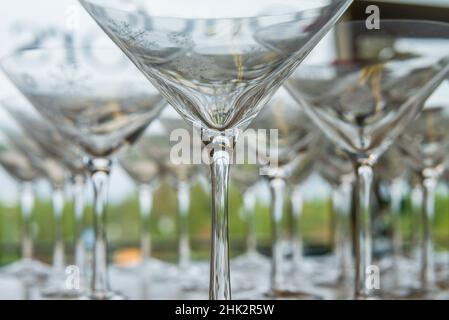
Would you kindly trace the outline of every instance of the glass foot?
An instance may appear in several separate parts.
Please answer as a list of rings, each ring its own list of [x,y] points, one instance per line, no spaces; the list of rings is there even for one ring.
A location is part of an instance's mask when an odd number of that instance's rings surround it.
[[[171,264],[154,258],[150,258],[137,264],[131,265],[124,267],[117,267],[118,271],[124,272],[132,274],[138,274],[150,279],[152,281],[166,281],[173,278],[176,272],[176,267]]]
[[[270,261],[267,257],[255,251],[251,251],[239,256],[231,260],[231,289],[236,292],[255,290],[268,285],[267,281],[263,280],[269,279]]]
[[[79,300],[126,300],[127,298],[119,293],[111,291],[106,291],[108,292],[93,292],[89,293],[86,295],[79,297]]]
[[[303,290],[291,288],[286,288],[284,289],[271,289],[263,294],[265,299],[283,299],[290,300],[288,299],[297,300],[322,300],[326,298],[317,292],[314,292],[313,289],[307,290]]]
[[[41,291],[41,295],[43,298],[54,299],[74,299],[78,298],[82,295],[82,291],[75,290],[53,289],[44,289]]]
[[[192,292],[208,292],[209,288],[209,267],[208,263],[198,262],[193,262],[187,267],[177,269],[177,275],[174,280],[178,282],[181,291]]]
[[[443,279],[442,279],[437,282],[438,287],[443,290],[448,290],[449,288],[449,279],[447,278]]]
[[[251,291],[263,288],[265,288],[269,285],[268,281],[269,277],[269,270],[243,270],[235,268],[231,270],[231,288],[233,292],[238,292]]]
[[[49,276],[51,272],[51,267],[41,262],[36,260],[26,259],[22,259],[6,266],[1,269],[0,273],[9,276],[15,277],[20,279],[26,282],[41,282],[46,280]]]
[[[285,286],[276,288],[270,288],[268,292],[265,292],[265,296],[269,298],[276,299],[288,299],[311,300],[318,300],[329,299],[331,298],[330,293],[326,290],[317,288],[305,281],[301,283],[295,282],[291,284],[285,284]]]
[[[231,260],[231,267],[234,269],[252,270],[269,269],[270,267],[270,259],[263,255],[257,252],[248,252],[244,254],[236,257]]]
[[[63,283],[58,285],[56,284],[48,285],[44,287],[41,291],[41,296],[45,298],[54,299],[74,299],[80,297],[83,293],[83,291],[78,289],[67,289],[64,285],[64,281]]]
[[[394,299],[419,300],[438,299],[441,295],[443,292],[436,287],[432,287],[427,289],[420,288],[416,288],[410,287],[412,288],[401,288],[387,292],[383,293],[381,296],[386,299]]]

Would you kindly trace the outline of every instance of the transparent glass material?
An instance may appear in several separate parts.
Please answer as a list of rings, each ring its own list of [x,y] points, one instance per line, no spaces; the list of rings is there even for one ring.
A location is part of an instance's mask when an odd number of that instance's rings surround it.
[[[198,157],[192,153],[199,151],[194,147],[201,146],[200,136],[198,131],[183,120],[181,116],[170,106],[159,119],[170,141],[168,145],[170,156],[167,155],[166,163],[164,164],[165,176],[166,180],[176,192],[177,201],[178,243],[178,258],[177,279],[182,290],[187,291],[197,291],[201,292],[208,289],[207,284],[203,276],[206,271],[204,263],[192,261],[191,254],[190,234],[189,230],[190,223],[191,189],[199,174],[201,168],[197,165],[193,165],[191,156]],[[170,157],[175,154],[175,158]],[[193,152],[189,151],[193,148]]]
[[[301,218],[304,206],[303,186],[314,170],[314,165],[315,163],[311,152],[309,152],[307,156],[294,170],[288,180],[289,186],[288,195],[290,202],[287,206],[289,211],[289,220],[290,224],[288,229],[287,244],[287,252],[290,257],[290,268],[289,266],[290,277],[299,285],[304,282],[306,268],[304,267],[303,246],[302,235],[300,232]]]
[[[169,103],[189,122],[200,128],[203,139],[210,149],[212,192],[212,247],[210,279],[210,299],[230,299],[230,292],[227,220],[227,198],[230,160],[236,141],[238,128],[244,128],[257,114],[283,81],[317,43],[344,12],[352,1],[262,1],[229,2],[218,4],[202,0],[190,1],[188,6],[182,0],[162,1],[132,1],[125,5],[118,1],[80,1],[84,7],[100,26],[164,95]]]
[[[253,1],[212,4],[205,1],[191,1],[188,6],[182,1],[145,1],[142,8],[139,1],[131,1],[127,7],[117,1],[93,1],[80,2],[102,28],[166,97],[168,101],[183,117],[197,126],[216,131],[245,126],[255,116],[288,73],[296,66],[327,31],[349,5],[350,1],[262,1]],[[279,14],[264,16],[273,10]]]
[[[375,167],[378,174],[378,182],[381,186],[385,186],[388,191],[389,210],[391,225],[391,232],[392,254],[379,263],[384,265],[386,270],[384,292],[388,292],[392,297],[405,298],[410,294],[410,290],[416,286],[416,264],[415,259],[412,259],[406,255],[402,229],[402,204],[406,194],[406,177],[411,174],[407,169],[409,168],[406,161],[403,161],[403,156],[396,146],[392,146],[380,157],[378,162]]]
[[[65,48],[37,48],[18,51],[2,60],[0,64],[7,75],[33,105],[58,131],[66,139],[81,149],[88,156],[84,167],[90,175],[94,186],[95,201],[94,206],[94,224],[95,242],[90,284],[88,289],[87,298],[96,299],[113,299],[121,297],[110,289],[107,272],[107,247],[105,221],[108,179],[112,163],[109,158],[125,145],[132,144],[141,134],[151,121],[157,117],[165,102],[159,94],[127,60],[118,49],[102,47],[67,47]]]
[[[413,297],[434,298],[440,293],[436,283],[435,264],[434,260],[435,252],[432,233],[432,226],[434,222],[435,210],[435,190],[442,173],[446,170],[448,157],[449,147],[447,128],[449,116],[449,104],[441,106],[435,106],[430,104],[425,106],[423,111],[412,123],[405,132],[397,141],[397,146],[405,160],[404,162],[420,175],[421,186],[423,193],[423,201],[421,221],[421,253],[419,271],[419,286],[409,293]]]
[[[248,139],[249,145],[253,146],[252,150],[256,151],[258,146],[266,146],[266,152],[262,152],[258,155],[262,173],[268,182],[271,190],[272,257],[270,290],[267,294],[271,297],[300,297],[305,298],[317,297],[306,280],[300,286],[293,282],[293,277],[286,275],[286,260],[284,256],[284,242],[285,230],[284,225],[286,217],[285,202],[288,179],[301,180],[306,174],[310,159],[311,148],[318,137],[315,130],[310,124],[306,116],[284,89],[277,92],[264,109],[251,124],[251,129],[261,129],[270,130],[270,135],[258,135],[253,139]],[[305,279],[297,274],[297,278]],[[275,137],[270,136],[275,132]]]
[[[17,126],[18,131],[10,131],[9,135],[11,140],[22,150],[32,164],[51,184],[53,195],[52,200],[55,225],[55,239],[53,257],[53,271],[42,292],[46,296],[63,298],[76,296],[81,293],[80,288],[76,290],[67,289],[65,283],[65,250],[62,219],[65,201],[64,190],[67,179],[71,174],[76,175],[82,174],[82,154],[65,141],[59,134],[33,107],[23,96],[6,99],[2,102],[3,106]]]
[[[14,145],[2,131],[4,127],[0,125],[0,166],[18,183],[19,189],[19,206],[22,219],[21,232],[21,258],[18,260],[0,269],[0,274],[17,277],[23,281],[25,285],[31,286],[46,280],[50,273],[50,267],[34,258],[34,245],[32,228],[35,194],[34,185],[34,181],[41,177],[39,172],[34,168],[26,155]],[[4,119],[8,116],[2,111],[0,116]]]
[[[246,237],[245,241],[246,247],[246,252],[232,259],[232,265],[238,268],[254,270],[264,270],[269,264],[268,258],[258,252],[257,229],[257,220],[255,216],[257,197],[257,184],[260,180],[259,168],[255,165],[245,165],[241,164],[233,167],[231,178],[231,183],[234,184],[241,194],[242,198],[241,216],[246,225]]]
[[[353,273],[353,241],[351,235],[351,218],[353,186],[355,181],[353,166],[348,156],[344,152],[322,136],[320,143],[322,146],[314,155],[316,171],[329,183],[332,188],[332,208],[334,251],[332,257],[325,257],[313,265],[314,275],[314,282],[319,286],[331,289],[335,294],[334,298],[341,299],[346,299],[352,296],[351,276]]]
[[[236,281],[233,282],[233,290],[244,295],[244,291],[265,289],[269,274],[270,266],[270,262],[269,258],[258,251],[258,237],[257,232],[259,223],[256,208],[261,179],[259,172],[259,167],[256,165],[241,164],[233,166],[231,174],[231,182],[241,195],[242,199],[242,204],[239,211],[239,215],[245,226],[245,249],[243,253],[231,259],[232,274]]]
[[[372,251],[370,222],[371,186],[373,176],[372,167],[378,158],[421,110],[423,103],[447,76],[449,69],[449,26],[443,23],[401,20],[382,20],[380,30],[370,30],[366,28],[365,21],[342,23],[336,26],[332,33],[336,39],[334,51],[329,50],[330,57],[319,64],[306,63],[296,70],[286,83],[287,88],[295,99],[301,103],[309,117],[320,127],[327,137],[348,153],[354,161],[359,194],[356,218],[356,280],[355,297],[360,298],[376,295],[376,291],[365,285],[367,274],[372,264]]]
[[[162,281],[167,280],[173,267],[166,263],[157,259],[152,256],[152,246],[150,228],[150,223],[151,213],[153,206],[153,194],[166,173],[164,165],[169,159],[169,137],[164,132],[159,120],[157,120],[150,125],[134,145],[124,149],[119,155],[119,161],[122,167],[136,184],[136,188],[139,204],[141,227],[141,262],[136,265],[128,266],[130,271],[138,271],[145,279],[149,283],[152,281]]]

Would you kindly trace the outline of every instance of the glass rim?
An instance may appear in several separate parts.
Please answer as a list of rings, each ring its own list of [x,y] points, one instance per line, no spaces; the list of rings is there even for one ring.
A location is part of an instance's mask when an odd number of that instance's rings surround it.
[[[387,35],[389,33],[382,29],[382,24],[388,26],[413,24],[417,26],[421,35],[425,35],[425,31],[424,31],[418,27],[430,26],[444,27],[447,33],[440,37],[438,37],[438,34],[434,32],[427,32],[428,39],[440,39],[448,41],[448,48],[449,46],[449,23],[440,21],[429,20],[407,19],[381,19],[381,29],[379,30],[374,29],[372,30],[365,29],[367,34],[371,33],[374,34],[377,32]],[[335,61],[329,58],[322,62],[316,62],[308,64],[303,63],[295,70],[295,74],[299,70],[312,70],[327,69],[332,64],[330,63]],[[331,30],[337,29],[340,27],[347,27],[351,28],[353,26],[364,26],[366,21],[364,20],[352,20],[348,21],[342,21],[335,24]],[[411,35],[410,30],[403,33],[405,38],[407,34]],[[408,38],[413,38],[412,35]],[[449,58],[449,51],[447,55]]]
[[[238,17],[226,16],[212,18],[202,17],[178,17],[174,15],[147,15],[153,19],[162,20],[185,21],[211,21],[213,20],[226,21],[247,20],[259,18],[259,19],[279,17],[288,16],[295,13],[303,12],[303,13],[318,9],[321,6],[317,6],[302,10],[296,10],[289,13],[274,14],[270,14],[250,15]],[[87,9],[86,5],[94,6],[98,8],[106,9],[118,12],[136,13],[144,16],[144,14],[135,9],[129,10],[122,9],[109,5],[102,5],[97,3],[97,0],[77,0],[87,12],[91,15],[89,10]],[[343,13],[347,10],[354,0],[330,0],[329,4],[334,3],[339,3],[342,5],[337,12]],[[307,0],[311,3],[314,3],[314,0]]]
[[[80,51],[86,49],[92,48],[96,50],[109,51],[115,51],[124,57],[126,56],[122,50],[118,47],[112,43],[109,45],[99,45],[101,46],[93,45],[66,46],[38,46],[40,45],[24,47],[15,49],[4,55],[0,57],[0,69],[4,70],[3,65],[4,67],[4,62],[14,58],[21,54],[36,52],[65,51],[72,49],[73,50]]]

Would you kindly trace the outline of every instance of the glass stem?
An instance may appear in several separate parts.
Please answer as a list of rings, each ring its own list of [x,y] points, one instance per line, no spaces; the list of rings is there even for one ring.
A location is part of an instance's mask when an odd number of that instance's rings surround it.
[[[283,265],[284,261],[282,237],[283,227],[282,223],[284,214],[284,195],[286,187],[285,179],[281,178],[271,178],[269,182],[272,196],[271,202],[272,238],[271,283],[271,287],[272,291],[281,291],[284,286],[285,281],[283,273],[284,268]]]
[[[243,202],[244,218],[245,216],[247,230],[246,231],[246,251],[248,255],[255,254],[257,251],[257,240],[255,220],[255,209],[256,199],[253,188],[250,188],[243,193]]]
[[[333,205],[333,213],[335,217],[335,254],[340,271],[339,277],[340,281],[346,279],[348,275],[348,269],[351,263],[351,254],[350,221],[350,217],[352,189],[352,184],[349,182],[342,182],[333,192],[332,207]]]
[[[106,213],[108,190],[109,175],[111,168],[111,160],[100,158],[89,159],[88,166],[94,188],[94,233],[95,241],[93,253],[92,271],[90,287],[90,297],[93,299],[105,299],[109,298],[110,291],[107,266],[108,259],[107,258],[106,222]]]
[[[188,182],[183,180],[179,180],[177,186],[177,192],[179,228],[178,261],[178,265],[180,269],[187,269],[190,264],[190,251],[189,228],[189,221],[188,217],[190,206],[190,186]]]
[[[139,205],[141,224],[141,248],[142,260],[144,263],[149,262],[152,254],[152,249],[150,227],[150,219],[153,202],[153,189],[151,185],[147,184],[142,184],[138,186]]]
[[[410,251],[412,256],[418,260],[421,255],[421,247],[419,244],[421,243],[420,236],[421,232],[420,231],[420,226],[422,225],[421,220],[423,204],[423,194],[421,184],[417,184],[417,185],[413,187],[411,194],[412,219],[411,230],[411,237],[410,239],[411,247]]]
[[[300,218],[302,214],[304,202],[300,186],[296,186],[292,194],[291,201],[291,212],[292,216],[291,237],[292,259],[294,272],[299,272],[302,261],[303,253],[302,239],[299,229],[300,223]]]
[[[369,297],[373,294],[372,287],[368,283],[369,280],[367,274],[372,263],[372,249],[371,226],[371,195],[373,179],[373,171],[371,166],[366,164],[356,164],[357,184],[358,193],[355,221],[355,277],[355,298],[357,299]]]
[[[399,286],[401,282],[400,262],[402,255],[402,242],[401,219],[401,212],[402,190],[402,184],[400,179],[396,179],[391,182],[390,187],[390,208],[392,221],[393,235],[392,234],[393,242],[393,264],[395,280]]]
[[[56,274],[63,274],[65,271],[65,250],[63,228],[63,222],[64,200],[64,192],[63,188],[58,186],[59,187],[54,187],[53,191],[52,202],[54,219],[55,227],[55,238],[53,256],[53,269]]]
[[[34,206],[34,195],[33,184],[30,182],[26,182],[21,185],[20,204],[21,213],[23,221],[22,237],[21,246],[21,251],[22,259],[27,260],[33,260],[33,246],[32,223],[32,214]]]
[[[81,275],[85,274],[86,263],[85,258],[85,246],[83,238],[84,224],[85,202],[85,176],[80,174],[72,177],[73,189],[74,205],[75,227],[75,265],[78,266]]]
[[[422,241],[420,273],[420,280],[423,289],[429,289],[434,283],[435,279],[434,258],[433,260],[434,251],[432,235],[432,224],[435,211],[435,191],[437,183],[437,179],[434,177],[424,177],[422,181],[423,198],[422,223]]]
[[[212,300],[231,300],[230,276],[228,238],[228,195],[229,173],[232,148],[234,147],[234,142],[226,136],[216,136],[211,143],[212,149],[210,154],[211,160],[212,204],[212,246],[211,257],[209,298]]]

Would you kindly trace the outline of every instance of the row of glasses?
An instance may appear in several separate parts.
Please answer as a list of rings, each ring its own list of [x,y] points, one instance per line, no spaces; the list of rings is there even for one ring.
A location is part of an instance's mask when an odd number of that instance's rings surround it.
[[[435,271],[435,264],[434,260],[435,252],[432,233],[432,226],[435,214],[435,205],[436,187],[441,176],[447,168],[447,156],[449,148],[447,140],[447,132],[446,128],[448,117],[448,108],[444,106],[425,105],[423,110],[419,116],[399,139],[396,144],[407,165],[419,176],[421,189],[423,194],[423,206],[421,218],[420,258],[419,273],[419,285],[405,294],[405,296],[430,298],[438,296],[439,292]]]
[[[386,269],[392,269],[390,285],[387,285],[388,290],[399,296],[404,294],[404,288],[413,286],[415,265],[414,260],[406,257],[404,250],[404,238],[402,232],[402,205],[405,193],[406,184],[403,182],[409,173],[402,160],[402,156],[396,147],[391,146],[379,160],[376,165],[376,169],[378,173],[378,178],[381,182],[380,187],[385,188],[388,194],[390,222],[391,226],[392,259],[387,260]]]
[[[390,183],[390,178],[394,180],[401,176],[403,172],[403,167],[397,160],[399,159],[396,148],[390,148],[388,152],[381,157],[379,162],[376,167],[380,175],[381,179]],[[437,130],[433,133],[438,133],[438,128],[444,128],[442,125],[445,122],[440,122],[441,125],[437,125],[433,125],[433,121],[430,121],[427,112],[423,112],[421,117],[416,120],[415,124],[412,128],[418,132],[421,132],[423,126],[421,125],[426,124],[425,129],[431,128]],[[329,170],[319,170],[320,174],[322,174],[329,182],[337,179],[341,175],[346,179],[351,180],[350,176],[352,175],[347,166],[343,166],[343,168],[346,167],[346,171],[341,171],[333,172]],[[397,192],[390,192],[392,198],[390,202],[391,208],[391,212],[395,221],[393,221],[394,229],[398,228],[397,227],[397,223],[395,215],[397,215],[398,211],[398,203],[400,200],[400,194]],[[245,166],[245,168],[241,168],[240,172],[238,172],[240,178],[244,177],[244,172],[253,179],[258,177],[258,172],[254,172],[254,170],[249,170],[249,166]],[[345,164],[344,160],[348,160],[345,158],[339,159],[340,153],[334,157],[331,158],[334,165],[338,165]],[[152,144],[154,146],[163,143],[165,146],[167,143],[167,135],[161,135],[159,131],[158,139],[159,137],[159,141]],[[416,132],[412,130],[408,130],[404,136],[407,140],[409,145],[410,144],[416,141],[414,140],[410,140],[410,137],[408,137],[412,132]],[[403,266],[396,266],[396,263],[392,266],[394,267],[395,273],[400,272],[405,270]],[[309,170],[302,170],[302,169],[298,171],[299,177],[306,176],[309,172]],[[395,283],[393,289],[403,289],[399,283]],[[332,152],[326,146],[320,149],[327,152]],[[319,156],[316,156],[316,158],[319,162],[326,162]],[[398,297],[399,292],[392,291],[394,297]],[[394,230],[393,235],[393,240],[397,237],[396,230]],[[294,274],[290,274],[290,279],[297,279]],[[340,204],[337,196],[336,201],[337,209],[341,203]],[[397,245],[396,241],[393,241],[394,247],[399,247],[399,251],[401,247]],[[30,125],[30,128],[35,128],[31,125],[34,123],[30,121],[26,124]],[[30,112],[25,112],[22,114],[32,114],[33,110],[31,108]],[[445,148],[436,150],[444,152]],[[437,118],[444,120],[444,117],[441,116]],[[249,180],[255,182],[250,178],[249,178],[243,180]],[[294,186],[296,179],[292,180]],[[164,154],[163,159],[164,159],[168,156]],[[251,169],[257,168],[258,167],[252,166]],[[293,200],[299,200],[296,196]],[[295,204],[300,206],[299,201]],[[326,272],[320,271],[321,275]],[[20,110],[27,110],[22,107]],[[398,254],[395,248],[395,255]],[[294,210],[300,211],[300,208]],[[435,285],[435,283],[433,282],[430,284]],[[17,101],[16,105],[20,105]],[[306,168],[310,168],[310,166],[306,166]],[[299,174],[303,171],[303,175]],[[410,263],[408,261],[403,264]],[[157,152],[152,154],[154,155],[158,153]],[[338,163],[339,160],[343,163]],[[348,175],[348,178],[343,176]],[[155,273],[152,270],[151,274]],[[418,139],[419,143],[422,141]],[[348,201],[342,201],[346,202],[346,206]],[[436,137],[440,137],[437,134]],[[166,148],[167,151],[170,148]],[[233,180],[239,180],[237,178]],[[402,294],[401,297],[405,297]],[[137,147],[140,143],[136,145]],[[397,262],[395,260],[392,262]],[[389,291],[391,289],[386,289]],[[338,183],[335,184],[338,186]],[[158,123],[156,122],[154,125]],[[302,180],[302,178],[298,180]],[[405,156],[409,157],[408,155]]]
[[[245,224],[245,249],[244,253],[231,259],[231,266],[234,272],[246,275],[243,279],[247,285],[246,288],[255,288],[261,285],[262,280],[268,273],[270,265],[269,259],[258,251],[257,226],[256,211],[256,207],[258,196],[258,190],[260,187],[260,179],[259,170],[256,165],[240,164],[234,166],[231,177],[231,183],[235,186],[242,196],[242,205],[240,209],[240,216]]]
[[[107,1],[89,0],[80,2],[91,16],[165,97],[170,104],[191,124],[199,128],[203,142],[210,148],[212,203],[212,242],[209,297],[213,299],[231,299],[229,263],[227,217],[227,197],[230,161],[240,129],[246,128],[282,83],[327,32],[348,7],[351,1],[326,1],[318,3],[311,1],[253,1],[242,3],[235,0],[212,4],[203,0],[191,1],[188,6],[181,0],[150,2],[131,1],[124,8],[123,3],[112,0]],[[277,15],[265,15],[260,12],[267,12],[277,3]]]
[[[84,173],[82,163],[82,156],[78,149],[72,148],[46,120],[22,97],[14,97],[3,102],[4,108],[19,127],[19,131],[12,133],[11,137],[28,157],[33,165],[51,182],[53,196],[52,200],[55,228],[55,237],[53,257],[53,269],[45,289],[43,291],[43,296],[56,297],[71,297],[80,295],[79,289],[67,289],[65,284],[66,260],[62,218],[65,205],[64,187],[68,184],[73,186],[75,207],[74,213],[76,224],[76,236],[77,242],[75,248],[76,263],[80,266],[80,289],[84,278],[84,247],[81,236],[82,222],[84,215]]]
[[[70,141],[80,149],[87,159],[84,164],[84,168],[90,176],[94,187],[94,227],[95,241],[89,287],[83,294],[92,299],[109,299],[121,297],[110,289],[107,267],[107,250],[105,220],[108,179],[112,163],[110,157],[125,145],[132,144],[140,135],[152,120],[157,117],[164,104],[163,98],[151,87],[133,67],[126,63],[121,53],[114,48],[81,48],[68,47],[56,49],[36,48],[21,50],[2,60],[1,65],[6,74],[17,87],[33,105],[58,131],[66,140]],[[103,65],[92,57],[101,57]]]
[[[200,286],[198,279],[204,272],[204,266],[192,262],[191,255],[191,248],[189,232],[189,216],[191,196],[191,188],[194,183],[201,174],[201,167],[193,164],[190,156],[196,151],[194,146],[200,142],[194,139],[198,136],[198,132],[187,124],[173,108],[169,107],[166,112],[160,117],[160,121],[165,131],[166,148],[165,161],[164,165],[166,173],[167,181],[176,192],[177,203],[178,239],[178,268],[179,278],[182,284],[185,289],[194,289]],[[176,149],[173,145],[176,139]],[[152,152],[149,148],[148,152]]]
[[[150,223],[150,218],[153,205],[153,196],[155,188],[159,185],[162,171],[162,169],[158,160],[156,147],[154,147],[155,151],[153,155],[149,155],[147,147],[152,146],[155,139],[155,135],[152,131],[150,126],[135,145],[125,149],[121,152],[119,162],[121,166],[135,183],[137,191],[139,204],[141,231],[141,262],[139,266],[143,270],[151,270],[152,275],[161,274],[166,271],[164,266],[161,262],[152,257],[151,235],[149,231]]]
[[[337,39],[354,38],[353,48],[342,58],[336,49],[335,54],[322,64],[300,66],[286,84],[287,89],[302,106],[307,114],[331,141],[347,152],[353,161],[357,180],[356,187],[359,194],[356,201],[355,232],[355,256],[356,262],[354,294],[356,298],[370,298],[376,295],[374,288],[367,285],[369,271],[372,263],[371,214],[371,198],[373,174],[372,168],[378,159],[422,109],[424,101],[432,94],[446,77],[449,71],[448,59],[449,29],[448,24],[433,22],[384,20],[380,30],[368,30],[363,22],[349,22],[339,24],[333,32]],[[436,43],[443,50],[425,50]]]
[[[27,102],[23,99],[10,98],[3,101],[2,105],[9,115],[9,119],[3,127],[3,131],[7,136],[11,144],[13,145],[25,155],[35,170],[39,171],[46,180],[50,183],[52,190],[52,201],[55,237],[52,261],[52,271],[49,278],[46,282],[43,294],[49,296],[65,295],[65,291],[63,287],[64,283],[63,279],[65,270],[65,251],[63,238],[62,219],[64,204],[65,168],[58,163],[55,158],[42,150],[36,140],[31,138],[24,128],[30,123],[22,115],[29,111]]]
[[[0,165],[19,185],[20,209],[22,221],[21,240],[21,258],[17,261],[3,268],[1,273],[22,279],[25,284],[30,285],[36,282],[43,282],[48,276],[50,272],[49,267],[36,259],[34,256],[34,237],[32,225],[33,225],[33,214],[35,202],[35,183],[37,179],[41,177],[41,173],[33,167],[28,157],[12,143],[6,135],[0,130],[1,139],[0,158]],[[7,115],[2,110],[2,118],[7,118]]]
[[[188,291],[193,291],[204,287],[201,280],[201,276],[204,272],[204,268],[191,261],[189,233],[190,190],[198,174],[197,168],[188,162],[189,161],[182,153],[176,154],[180,158],[176,159],[170,159],[172,145],[168,136],[175,130],[183,130],[178,138],[186,134],[189,142],[192,135],[192,128],[188,128],[176,112],[169,106],[167,106],[155,122],[150,125],[136,144],[131,148],[126,148],[120,156],[120,163],[130,175],[135,180],[150,176],[154,179],[167,182],[176,192],[177,204],[178,240],[178,267],[175,268],[152,258],[151,276],[157,280],[163,281],[169,278],[176,278],[179,282],[182,289]],[[149,214],[145,214],[146,218],[142,222],[144,231],[142,235],[142,250],[146,250],[145,247],[150,247],[149,240],[149,235],[145,234],[148,228]],[[148,194],[139,194],[139,201],[148,213],[150,209],[148,202],[150,198]],[[180,150],[186,148],[190,151],[190,144],[181,141]],[[144,257],[148,254],[143,253]]]
[[[270,288],[267,293],[269,297],[310,298],[319,296],[308,286],[306,277],[293,276],[291,271],[298,273],[298,268],[291,268],[285,258],[285,244],[284,240],[286,216],[286,201],[288,179],[301,181],[302,175],[306,176],[310,159],[310,151],[317,139],[317,132],[307,121],[302,111],[284,89],[280,89],[269,102],[265,108],[251,124],[251,128],[270,130],[270,135],[261,135],[257,134],[257,138],[250,140],[250,144],[256,144],[252,150],[258,150],[261,164],[261,173],[266,177],[271,193],[271,218],[272,250]],[[299,249],[294,235],[289,243],[295,252]],[[262,152],[257,148],[262,145],[267,146],[267,152]],[[293,265],[297,262],[298,256],[293,253]],[[293,229],[297,229],[298,221],[294,218]],[[276,136],[270,136],[273,128]],[[290,272],[285,270],[290,268]]]
[[[332,213],[334,241],[334,262],[327,260],[323,261],[324,265],[324,269],[320,269],[315,281],[320,285],[326,287],[336,289],[342,297],[346,297],[351,296],[350,292],[350,278],[353,272],[352,250],[351,223],[353,185],[355,179],[353,171],[353,167],[350,160],[342,150],[329,141],[322,138],[321,142],[323,146],[315,153],[316,165],[316,170],[321,177],[325,179],[332,188]],[[336,265],[336,268],[329,270],[328,265]]]
[[[137,273],[142,284],[142,291],[141,295],[143,299],[147,299],[150,294],[150,284],[159,281],[163,281],[167,276],[170,270],[168,265],[153,256],[152,241],[150,230],[151,225],[150,220],[153,203],[154,193],[160,182],[162,173],[162,169],[157,160],[157,150],[153,156],[149,156],[148,147],[153,144],[155,138],[151,125],[145,131],[137,143],[132,146],[121,151],[119,155],[119,161],[120,165],[135,183],[138,198],[140,219],[140,251],[141,259],[139,263],[130,266],[126,266],[126,271],[133,273]]]
[[[115,1],[88,0],[81,3],[103,29],[147,77],[175,109],[189,122],[200,129],[202,138],[210,148],[213,214],[210,295],[212,299],[230,299],[230,287],[227,230],[227,190],[230,160],[239,130],[248,126],[272,95],[344,12],[351,1],[327,1],[306,11],[304,2],[288,1],[289,8],[280,6],[278,15],[258,15],[257,10],[269,3],[245,7],[226,3],[221,10],[207,10],[210,6],[199,0],[187,8],[179,1],[170,1],[171,5],[156,3],[150,8],[127,6],[127,12]],[[379,157],[422,109],[423,103],[445,78],[449,70],[446,50],[449,27],[442,23],[410,21],[384,21],[381,30],[367,30],[363,22],[341,23],[333,32],[339,39],[353,37],[355,46],[342,60],[340,53],[319,66],[301,65],[287,82],[287,89],[327,137],[348,153],[354,164],[359,195],[357,200],[355,226],[355,298],[371,297],[374,291],[366,286],[366,270],[372,264],[370,198],[373,166]],[[157,114],[156,109],[162,108],[162,98],[156,94],[142,98],[140,92],[133,92],[132,109],[127,101],[136,85],[124,86],[122,77],[114,77],[112,68],[105,68],[99,72],[72,49],[43,51],[28,50],[3,61],[2,66],[13,81],[39,110],[57,126],[61,134],[73,141],[92,159],[87,164],[96,188],[96,243],[91,298],[115,298],[108,286],[106,275],[106,247],[104,225],[105,185],[110,168],[109,157],[125,144],[134,142]],[[282,252],[277,234],[281,233],[279,222],[282,217],[283,193],[286,175],[269,174],[273,195],[272,213],[273,225],[272,293],[289,294],[297,290],[283,289]],[[119,97],[108,91],[110,81],[127,91]],[[430,52],[424,50],[436,42],[444,49]],[[56,66],[49,74],[37,61],[45,61],[45,67]],[[175,3],[184,8],[181,13],[172,14]],[[80,65],[85,66],[87,75],[78,75]],[[101,93],[90,91],[93,86],[103,89]],[[293,146],[301,144],[302,136],[293,141]],[[279,172],[280,168],[269,168],[268,172]],[[95,114],[99,109],[101,114],[97,119]],[[227,15],[235,19],[223,19]]]

